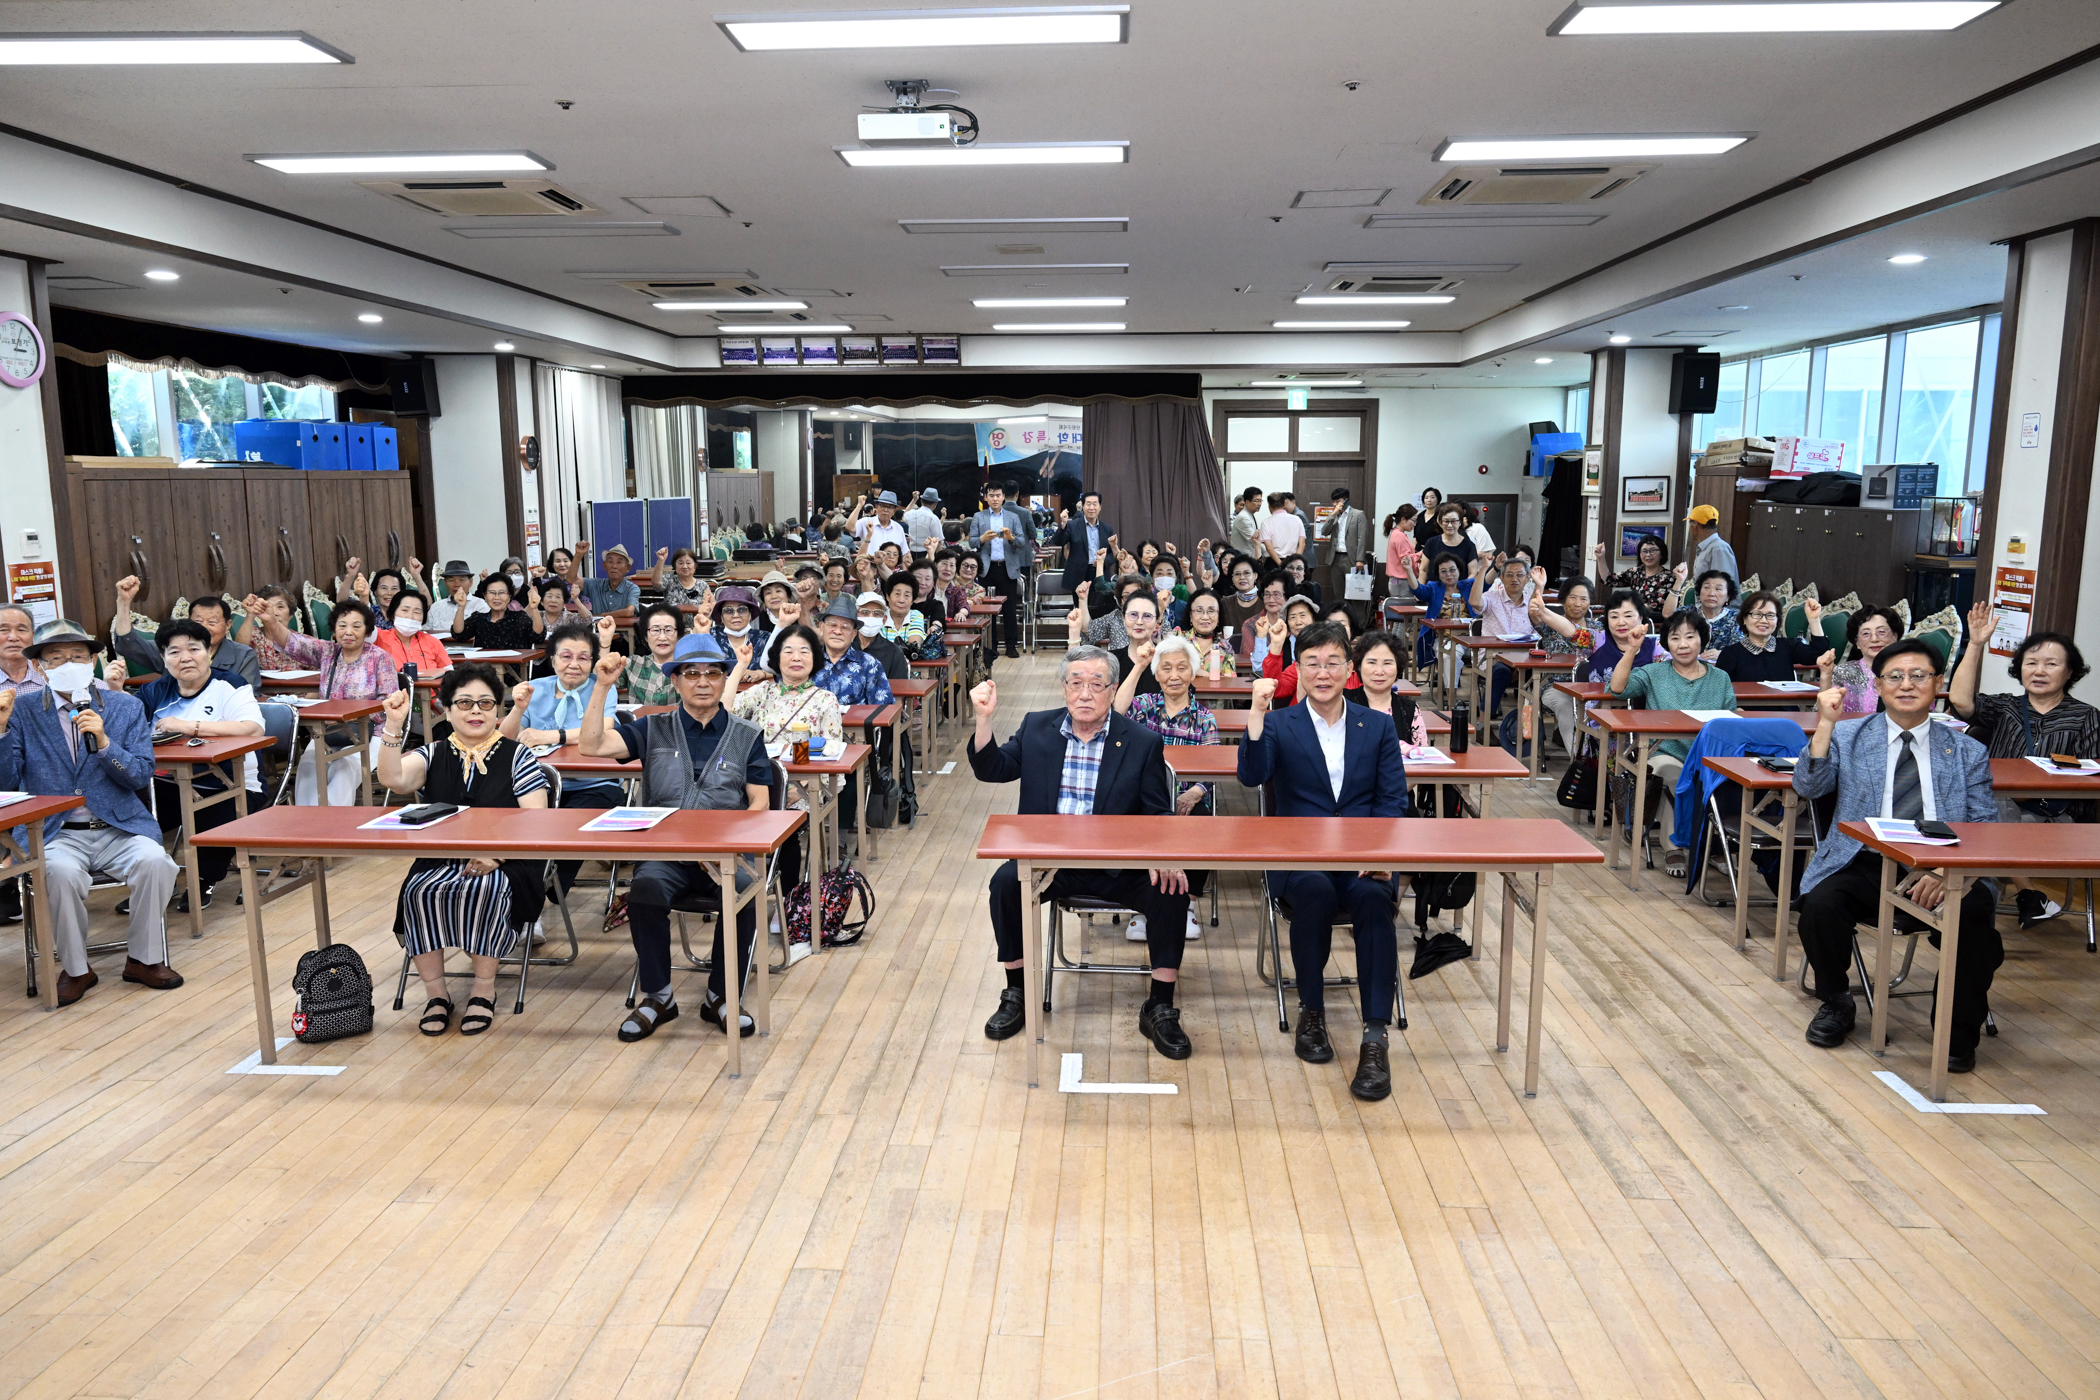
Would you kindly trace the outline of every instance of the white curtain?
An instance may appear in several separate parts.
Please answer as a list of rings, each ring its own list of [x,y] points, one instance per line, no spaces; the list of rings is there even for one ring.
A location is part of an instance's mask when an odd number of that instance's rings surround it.
[[[705,438],[704,411],[697,405],[650,406],[630,405],[627,410],[637,495],[644,498],[693,496],[693,479]]]
[[[542,522],[548,548],[571,545],[581,533],[579,503],[628,498],[626,439],[620,380],[542,363],[536,365],[537,420],[546,484],[547,519]]]

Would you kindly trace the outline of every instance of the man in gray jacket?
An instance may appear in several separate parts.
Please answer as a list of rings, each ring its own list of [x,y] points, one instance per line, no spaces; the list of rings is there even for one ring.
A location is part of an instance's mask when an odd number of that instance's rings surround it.
[[[1003,487],[995,481],[984,488],[985,507],[973,516],[967,536],[979,554],[983,584],[989,594],[1005,598],[991,637],[994,653],[998,648],[998,632],[1003,629],[1005,654],[1009,658],[1018,658],[1019,618],[1033,564],[1033,525],[1027,512],[1007,503]]]
[[[212,638],[210,666],[239,674],[253,692],[260,694],[260,660],[253,648],[230,640],[231,616],[229,605],[218,595],[206,593],[191,602],[188,617],[204,626]],[[136,576],[128,576],[116,582],[117,600],[111,624],[112,648],[128,669],[141,674],[163,673],[165,669],[158,649],[151,640],[134,632],[132,606],[141,586]]]
[[[1364,512],[1353,507],[1348,488],[1337,486],[1332,493],[1333,511],[1317,541],[1317,553],[1324,598],[1333,603],[1343,599],[1343,578],[1354,565],[1363,562],[1368,552],[1368,518]]]

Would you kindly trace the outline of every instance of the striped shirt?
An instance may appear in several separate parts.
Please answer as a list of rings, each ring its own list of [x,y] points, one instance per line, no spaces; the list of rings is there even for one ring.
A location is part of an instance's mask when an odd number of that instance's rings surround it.
[[[1074,733],[1069,712],[1061,720],[1061,732],[1067,740],[1062,769],[1057,811],[1061,815],[1092,815],[1096,788],[1109,726],[1105,722],[1091,740],[1083,740]]]

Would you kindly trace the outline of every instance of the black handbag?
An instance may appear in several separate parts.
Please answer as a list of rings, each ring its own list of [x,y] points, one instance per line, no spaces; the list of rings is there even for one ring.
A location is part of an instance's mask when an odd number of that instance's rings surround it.
[[[1561,806],[1579,810],[1594,809],[1598,776],[1598,764],[1586,740],[1565,772],[1556,790],[1556,801]]]
[[[900,796],[896,779],[881,762],[870,762],[866,784],[864,820],[869,828],[886,830],[895,826],[899,814]],[[865,724],[865,742],[879,754],[880,746],[872,719]]]
[[[374,1024],[373,982],[357,950],[346,944],[334,944],[302,954],[292,983],[296,996],[292,1025],[295,1038],[302,1043],[320,1043],[371,1032]]]

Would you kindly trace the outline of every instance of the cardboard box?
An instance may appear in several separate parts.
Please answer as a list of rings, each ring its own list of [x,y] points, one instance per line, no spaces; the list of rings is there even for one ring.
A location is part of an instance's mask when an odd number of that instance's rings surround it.
[[[1777,444],[1770,475],[1774,477],[1799,477],[1820,472],[1844,471],[1845,444],[1842,440],[1812,439],[1797,437],[1780,437]]]

